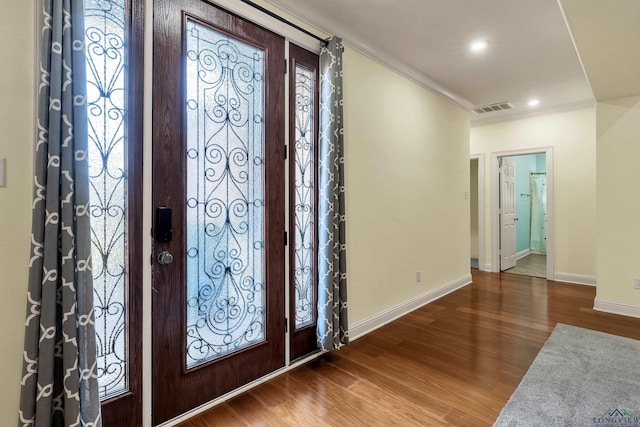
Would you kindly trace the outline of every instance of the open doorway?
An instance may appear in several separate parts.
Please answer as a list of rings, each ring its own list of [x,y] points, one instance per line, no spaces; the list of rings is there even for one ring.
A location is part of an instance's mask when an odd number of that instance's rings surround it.
[[[492,186],[493,190],[492,219],[492,255],[493,271],[497,271],[553,279],[553,155],[551,147],[526,150],[517,150],[492,153]]]
[[[547,199],[546,186],[546,155],[542,153],[502,157],[498,159],[502,166],[501,171],[507,166],[513,169],[513,186],[507,188],[503,181],[508,178],[502,173],[500,189],[501,213],[506,213],[504,203],[513,203],[514,222],[514,229],[512,235],[508,233],[501,237],[501,249],[511,244],[503,244],[505,237],[512,239],[511,245],[515,245],[513,262],[505,266],[503,262],[500,269],[508,273],[546,278],[547,239],[546,234]],[[501,224],[509,218],[504,214],[501,218]],[[513,191],[512,195],[504,195],[504,191]]]

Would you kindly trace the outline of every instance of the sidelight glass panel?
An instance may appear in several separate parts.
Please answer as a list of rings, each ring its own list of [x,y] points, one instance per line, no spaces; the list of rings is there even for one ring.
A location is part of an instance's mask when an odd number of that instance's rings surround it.
[[[186,245],[187,251],[186,366],[192,367],[263,341],[265,337],[265,314],[263,234],[264,208],[263,126],[264,104],[264,51],[188,19],[186,26],[185,82],[186,86]]]
[[[87,79],[87,99],[89,140],[90,206],[92,238],[92,260],[94,288],[95,324],[97,343],[97,368],[100,396],[103,399],[127,390],[126,325],[126,276],[127,272],[126,251],[127,186],[126,165],[126,99],[125,0],[85,0],[85,32]]]
[[[314,323],[314,260],[314,201],[314,95],[315,91],[314,82],[314,73],[306,68],[296,64],[295,71],[295,145],[294,150],[295,168],[294,218],[294,262],[295,298],[295,328],[301,328]]]

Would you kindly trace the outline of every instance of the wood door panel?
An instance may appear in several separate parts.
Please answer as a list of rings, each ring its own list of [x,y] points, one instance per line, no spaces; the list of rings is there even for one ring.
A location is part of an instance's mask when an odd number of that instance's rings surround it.
[[[153,206],[168,206],[173,211],[173,240],[167,243],[154,242],[154,258],[165,249],[176,257],[171,265],[154,264],[153,337],[153,419],[156,424],[165,421],[279,368],[284,366],[284,243],[284,124],[284,39],[251,23],[200,0],[180,1],[161,0],[154,3],[154,42],[153,159],[154,171]],[[264,256],[265,310],[266,314],[265,341],[187,370],[186,365],[186,289],[186,235],[185,195],[186,191],[186,124],[183,110],[186,86],[183,76],[185,40],[183,35],[189,18],[203,25],[264,50],[264,144]]]

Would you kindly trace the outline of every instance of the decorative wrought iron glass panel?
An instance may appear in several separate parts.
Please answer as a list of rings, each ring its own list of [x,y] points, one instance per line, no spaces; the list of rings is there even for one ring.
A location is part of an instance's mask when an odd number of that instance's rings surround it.
[[[294,219],[294,258],[295,302],[295,325],[297,329],[313,324],[315,303],[314,298],[314,246],[314,169],[314,94],[315,90],[314,73],[310,70],[296,63],[295,72],[295,145],[294,149],[295,169]]]
[[[126,67],[125,22],[125,0],[85,0],[85,37],[87,61],[87,106],[88,110],[90,191],[95,318],[99,390],[102,399],[127,390],[126,329],[126,277],[127,271],[126,252],[126,201],[127,187],[126,164],[126,104],[125,71]]]
[[[263,236],[264,170],[263,166],[264,54],[262,50],[188,19],[186,33],[186,114],[187,140],[186,163],[187,184],[186,199],[187,286],[186,365],[191,367],[265,340],[265,314]]]

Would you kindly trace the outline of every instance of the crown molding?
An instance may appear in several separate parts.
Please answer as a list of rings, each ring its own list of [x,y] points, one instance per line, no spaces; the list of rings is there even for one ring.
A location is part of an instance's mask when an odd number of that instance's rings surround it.
[[[404,62],[395,55],[378,47],[370,45],[363,40],[355,33],[349,29],[333,24],[325,25],[301,16],[295,12],[288,9],[277,0],[265,0],[265,2],[279,9],[303,23],[325,34],[335,34],[342,38],[343,44],[374,61],[395,72],[451,102],[465,110],[470,111],[474,108],[474,104],[465,98],[457,94],[441,85],[422,72]]]

